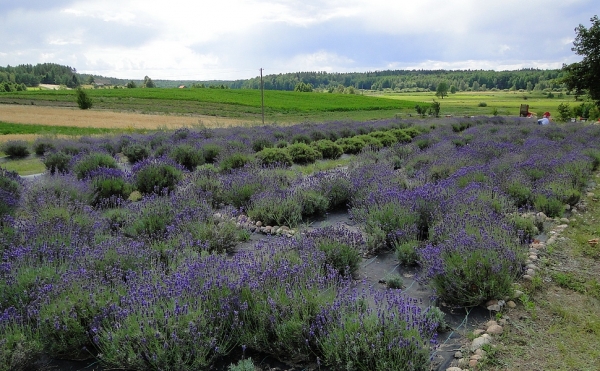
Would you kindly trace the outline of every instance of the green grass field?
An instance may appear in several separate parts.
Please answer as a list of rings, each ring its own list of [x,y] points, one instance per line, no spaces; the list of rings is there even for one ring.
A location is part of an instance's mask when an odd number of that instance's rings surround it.
[[[520,104],[528,104],[530,112],[539,114],[547,111],[554,115],[558,114],[557,108],[560,103],[568,103],[572,107],[582,102],[575,102],[574,96],[570,95],[563,95],[560,99],[558,93],[554,93],[555,98],[548,98],[541,93],[488,91],[489,92],[460,92],[455,94],[451,94],[443,99],[437,98],[434,92],[426,93],[382,93],[377,95],[385,98],[406,101],[429,103],[434,99],[441,103],[441,115],[492,115],[494,108],[499,115],[504,115],[519,116]],[[486,107],[479,107],[480,102],[486,102]]]
[[[182,89],[143,89],[108,89],[86,90],[94,102],[94,108],[149,113],[153,112],[175,114],[196,114],[231,117],[255,117],[261,115],[261,95],[259,90]],[[393,112],[413,109],[414,103],[409,101],[384,99],[380,97],[321,93],[305,93],[281,91],[264,91],[265,113],[268,117],[297,117],[326,115],[332,113],[389,112]],[[71,90],[39,90],[35,91],[4,93],[0,94],[0,101],[4,103],[68,106],[75,106],[75,92]],[[382,118],[377,114],[373,114],[374,118]]]

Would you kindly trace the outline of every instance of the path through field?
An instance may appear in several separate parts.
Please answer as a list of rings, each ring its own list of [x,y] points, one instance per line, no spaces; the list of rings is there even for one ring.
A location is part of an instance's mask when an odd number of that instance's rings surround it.
[[[240,126],[249,124],[247,120],[200,115],[188,116],[162,115],[117,112],[100,110],[82,110],[75,108],[14,105],[1,105],[0,107],[0,121],[11,123],[26,124],[35,124],[57,126],[108,128],[154,129],[163,128],[173,129],[181,127],[202,125],[213,128],[218,127]]]

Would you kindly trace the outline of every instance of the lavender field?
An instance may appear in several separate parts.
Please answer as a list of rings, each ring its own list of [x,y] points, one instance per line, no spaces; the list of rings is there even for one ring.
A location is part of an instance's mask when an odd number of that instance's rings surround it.
[[[439,343],[444,307],[469,307],[512,295],[513,285],[523,275],[529,242],[544,230],[532,211],[560,218],[568,205],[576,206],[592,172],[600,166],[600,126],[577,124],[540,126],[528,119],[475,117],[418,121],[396,120],[217,129],[182,129],[149,134],[81,138],[77,140],[38,139],[30,149],[42,157],[48,172],[30,181],[0,168],[0,371],[37,368],[41,359],[89,360],[106,369],[149,370],[196,370],[224,368],[252,354],[308,369],[339,370],[430,370],[432,356]],[[427,303],[408,296],[389,279],[387,286],[372,287],[361,283],[359,272],[364,260],[392,249],[400,265],[394,274],[417,267],[417,282],[434,293]],[[310,223],[330,213],[347,213],[358,228],[334,225],[313,228]],[[307,165],[318,162],[324,170],[309,172]],[[3,150],[17,149],[24,143],[8,142]]]

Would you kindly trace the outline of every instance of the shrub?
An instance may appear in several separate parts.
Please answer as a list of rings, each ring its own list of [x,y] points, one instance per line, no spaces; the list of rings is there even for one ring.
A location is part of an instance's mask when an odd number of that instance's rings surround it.
[[[298,198],[298,202],[302,205],[302,216],[307,217],[317,215],[324,215],[329,207],[329,201],[327,197],[323,194],[315,190],[309,189],[299,189],[295,191]]]
[[[412,137],[409,134],[405,129],[395,129],[390,131],[392,135],[396,136],[395,137],[397,142],[404,143],[409,143],[412,141]]]
[[[128,161],[132,164],[139,162],[149,157],[150,153],[148,147],[142,144],[138,143],[131,143],[122,148],[123,154],[127,157]]]
[[[182,172],[175,165],[159,160],[147,160],[137,165],[141,165],[134,168],[134,182],[136,189],[143,193],[149,194],[154,192],[158,193],[165,190],[169,191],[173,191],[176,185],[182,177]]]
[[[400,263],[408,266],[417,264],[419,256],[418,251],[419,242],[415,240],[411,240],[411,241],[399,243],[394,243],[395,247],[396,255]]]
[[[77,160],[73,167],[73,171],[74,171],[78,179],[83,179],[89,176],[91,172],[103,167],[104,168],[111,168],[116,169],[118,166],[116,160],[111,156],[107,154],[103,153],[94,152],[89,154],[84,155],[81,159]]]
[[[271,191],[269,192],[264,192],[256,196],[252,197],[247,213],[250,218],[262,221],[263,225],[285,225],[291,227],[297,226],[302,221],[302,206],[295,197],[289,197],[285,192],[279,191]]]
[[[18,174],[14,172],[8,171],[0,167],[0,219],[5,214],[12,213],[18,205],[20,199],[21,187]]]
[[[44,138],[37,138],[33,145],[34,153],[39,156],[43,155],[47,152],[56,148],[54,143],[52,140]]]
[[[76,101],[79,108],[83,110],[92,108],[93,103],[92,100],[85,91],[85,90],[80,87],[76,91]]]
[[[480,102],[478,105],[478,107],[487,107],[487,103],[485,102]]]
[[[541,211],[549,217],[561,217],[564,211],[564,206],[562,202],[554,197],[549,198],[543,195],[537,195],[534,200],[534,206],[536,210]]]
[[[278,148],[265,148],[256,154],[256,156],[260,161],[262,165],[272,165],[291,166],[293,162],[291,157],[289,153],[286,149]]]
[[[341,138],[335,142],[342,147],[344,153],[349,154],[358,154],[366,145],[365,141],[357,137],[352,137],[348,138]]]
[[[219,168],[224,171],[233,169],[242,168],[247,164],[251,162],[252,158],[249,154],[239,153],[234,153],[221,159],[219,162]]]
[[[47,170],[49,170],[51,174],[55,174],[55,172],[61,173],[65,173],[69,171],[70,161],[71,163],[72,156],[61,151],[56,151],[58,152],[53,152],[46,155],[42,161],[44,164]]]
[[[312,143],[311,144],[312,147],[319,151],[324,159],[336,159],[340,157],[344,153],[343,149],[340,145],[335,143],[328,139],[322,139]]]
[[[119,199],[126,200],[132,192],[132,187],[124,178],[123,172],[117,169],[101,168],[90,173],[90,177],[92,180],[92,185],[94,192],[93,204],[96,205],[100,204],[106,200],[115,199]]]
[[[293,144],[298,143],[310,144],[312,141],[312,140],[309,136],[302,134],[298,134],[293,136],[290,142],[291,143]]]
[[[301,142],[297,142],[289,146],[287,150],[291,157],[294,163],[303,164],[314,163],[317,159],[321,158],[321,153],[307,144]]]
[[[379,140],[374,137],[367,134],[363,134],[356,137],[357,138],[363,140],[366,144],[366,146],[370,146],[376,149],[379,149],[383,147],[383,143]]]
[[[276,141],[275,146],[277,148],[286,148],[289,144],[288,142],[284,140],[281,140],[277,142]]]
[[[397,141],[397,138],[392,133],[385,131],[377,131],[370,133],[369,136],[373,137],[381,142],[383,146],[387,147],[391,145]]]
[[[23,141],[7,141],[1,148],[4,153],[8,156],[13,157],[27,157],[30,153],[27,142]]]
[[[355,275],[362,260],[361,251],[364,246],[364,241],[361,234],[357,232],[353,232],[341,226],[331,226],[307,232],[306,237],[314,241],[318,249],[325,253],[325,263],[329,265],[339,272],[343,276]]]
[[[209,143],[204,145],[201,149],[206,163],[214,163],[221,151],[221,147],[218,144],[214,143]]]
[[[259,152],[264,149],[267,148],[273,147],[273,143],[269,140],[265,138],[261,138],[256,140],[252,143],[252,148],[254,152]]]
[[[239,241],[238,237],[237,228],[234,222],[230,221],[223,221],[213,220],[215,221],[193,222],[183,228],[184,231],[189,232],[194,240],[204,242],[203,246],[207,252],[213,253],[231,253]]]
[[[178,163],[186,168],[187,170],[192,171],[198,166],[203,164],[205,160],[201,152],[197,149],[191,146],[192,145],[183,144],[177,146],[173,148],[169,156]]]

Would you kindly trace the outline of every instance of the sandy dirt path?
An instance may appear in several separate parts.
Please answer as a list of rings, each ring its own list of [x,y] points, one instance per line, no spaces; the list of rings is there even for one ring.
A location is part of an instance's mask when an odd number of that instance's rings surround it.
[[[163,128],[172,129],[181,127],[201,125],[214,128],[219,127],[240,126],[249,125],[248,120],[220,117],[196,115],[192,116],[184,116],[149,114],[129,113],[98,110],[81,110],[76,108],[12,105],[0,104],[0,121],[10,123],[81,127],[108,128],[154,129]]]

